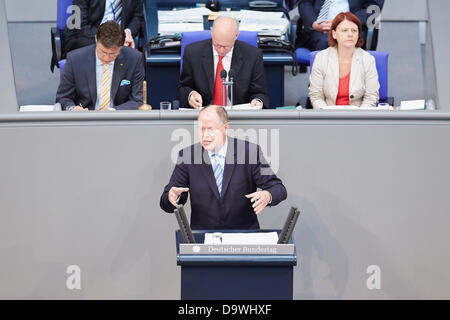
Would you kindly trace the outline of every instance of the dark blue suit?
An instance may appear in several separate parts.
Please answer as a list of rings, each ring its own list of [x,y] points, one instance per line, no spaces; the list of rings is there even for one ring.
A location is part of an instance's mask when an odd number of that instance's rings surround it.
[[[198,143],[180,151],[178,160],[169,182],[165,187],[160,200],[160,207],[167,212],[173,212],[175,208],[168,200],[168,193],[171,187],[189,187],[191,210],[191,228],[196,229],[259,229],[259,224],[249,199],[244,196],[254,192],[259,188],[269,191],[272,197],[271,205],[275,205],[287,198],[287,192],[282,182],[271,170],[261,153],[258,145],[249,142],[228,137],[228,145],[223,176],[222,193],[220,198],[207,151]],[[185,204],[187,200],[187,193],[182,193],[178,204]]]
[[[81,24],[79,29],[75,28],[73,29],[65,28],[63,36],[63,57],[70,51],[79,48],[90,45],[95,43],[95,36],[102,20],[104,16],[106,1],[104,0],[74,0],[72,4],[80,9],[80,15]],[[122,0],[122,12],[121,17],[122,27],[125,29],[130,29],[133,37],[136,37],[144,24],[143,9],[143,0]]]
[[[312,50],[322,50],[328,48],[328,33],[326,34],[316,31],[312,28],[312,24],[316,21],[325,0],[302,0],[298,6],[299,13],[303,23],[303,32],[297,40],[297,46],[305,46]],[[367,21],[369,17],[369,13],[367,13],[367,8],[372,5],[378,5],[381,10],[384,4],[384,0],[348,0],[349,4],[349,10],[358,17],[363,27],[362,38],[365,39],[367,34]]]
[[[178,86],[178,97],[182,106],[189,107],[188,97],[191,91],[195,90],[201,94],[203,103],[203,107],[213,103],[214,95],[214,62],[212,46],[212,39],[206,39],[186,46],[183,58],[183,65]],[[233,104],[240,104],[249,103],[255,98],[260,99],[263,103],[264,108],[269,108],[269,98],[267,92],[267,87],[261,50],[241,41],[237,40],[234,45],[231,64],[231,68],[235,73],[233,89]]]
[[[56,102],[60,102],[64,111],[67,107],[75,106],[81,104],[84,107],[94,111],[97,97],[95,44],[72,51],[68,54],[66,63],[62,71],[59,85],[56,96]],[[144,67],[142,54],[137,50],[127,47],[122,47],[120,54],[115,60],[111,86],[111,100],[114,101],[115,109],[137,109],[142,103],[142,83],[144,79]]]

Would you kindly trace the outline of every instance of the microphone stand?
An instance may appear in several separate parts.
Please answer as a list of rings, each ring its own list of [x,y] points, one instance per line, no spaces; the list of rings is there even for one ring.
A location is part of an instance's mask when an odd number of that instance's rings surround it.
[[[224,81],[223,79],[223,89],[226,94],[224,94],[224,106],[230,106],[232,109],[233,103],[233,82],[232,78],[228,80],[230,81]],[[227,96],[228,98],[228,92],[232,93],[231,94],[230,99],[230,105],[228,105],[228,101]]]

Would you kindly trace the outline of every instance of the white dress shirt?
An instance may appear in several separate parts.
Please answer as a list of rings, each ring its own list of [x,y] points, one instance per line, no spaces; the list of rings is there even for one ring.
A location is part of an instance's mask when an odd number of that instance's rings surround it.
[[[231,67],[231,65],[233,50],[235,48],[233,48],[223,57],[222,61],[223,67],[227,72],[227,79],[225,80],[228,80],[228,74]],[[216,72],[219,59],[219,55],[213,45],[213,49],[214,67],[214,80],[216,76]]]
[[[217,152],[216,152],[208,150],[207,149],[210,160],[210,161],[213,167],[214,167],[215,162],[216,162],[218,158],[220,162],[222,167],[225,168],[225,160],[227,151],[228,143],[228,139],[226,135],[225,137],[225,142],[221,149]],[[220,155],[220,157],[214,157],[213,159],[212,154],[215,153]]]

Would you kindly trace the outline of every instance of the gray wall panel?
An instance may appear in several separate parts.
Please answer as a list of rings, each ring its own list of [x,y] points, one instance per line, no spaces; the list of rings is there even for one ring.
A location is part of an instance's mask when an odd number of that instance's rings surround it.
[[[450,98],[449,83],[450,85],[450,64],[448,52],[449,52],[450,48],[448,41],[448,24],[449,20],[448,13],[450,10],[450,2],[442,0],[429,1],[429,8],[431,20],[431,28],[434,50],[433,49],[435,67],[438,98],[440,105],[443,105],[446,111],[449,110],[447,102]]]
[[[159,208],[159,196],[173,169],[170,157],[172,150],[180,148],[179,141],[171,141],[171,135],[176,128],[194,131],[191,121],[130,121],[102,121],[100,117],[98,122],[62,123],[0,122],[0,146],[3,155],[0,159],[0,200],[2,207],[0,218],[0,257],[3,262],[0,267],[0,298],[131,298],[142,299],[179,298],[180,271],[176,264],[174,243],[175,217],[163,213]],[[281,228],[291,203],[297,203],[303,211],[294,234],[299,263],[295,270],[294,298],[305,298],[370,299],[450,298],[450,255],[447,250],[450,201],[447,195],[450,188],[450,151],[444,147],[450,135],[450,121],[444,115],[440,121],[438,113],[421,122],[419,113],[409,121],[398,117],[396,121],[334,117],[331,112],[319,123],[301,112],[298,120],[233,120],[231,126],[235,128],[279,130],[280,176],[288,189],[288,199],[279,206],[265,210],[260,217],[262,228]],[[78,264],[82,270],[82,291],[69,291],[65,287],[67,265]],[[368,265],[379,265],[382,273],[381,290],[367,290]]]
[[[388,90],[389,96],[394,96],[396,105],[400,105],[401,100],[425,99],[425,88],[423,69],[422,53],[419,41],[419,28],[417,22],[405,22],[401,23],[395,22],[382,22],[380,32],[380,41],[377,50],[382,51],[389,52],[389,86]],[[412,79],[412,81],[405,81],[405,79]]]
[[[17,100],[16,93],[14,85],[14,75],[12,67],[11,59],[11,55],[10,44],[8,35],[6,13],[5,0],[0,0],[0,41],[2,44],[0,47],[0,92],[1,96],[0,105],[0,113],[8,113],[13,112],[17,110]]]
[[[385,3],[382,14],[382,20],[395,21],[423,21],[428,19],[427,8],[427,4],[428,0],[386,0]]]
[[[17,93],[19,105],[47,105],[54,104],[56,93],[59,83],[59,69],[55,67],[55,72],[51,74],[50,67],[50,62],[52,54],[50,36],[50,30],[54,25],[53,23],[9,23],[8,28],[10,37],[11,49],[13,53],[12,59],[15,77],[15,85]]]
[[[56,14],[57,0],[5,0],[7,12],[7,17],[9,22],[42,21],[56,21]]]

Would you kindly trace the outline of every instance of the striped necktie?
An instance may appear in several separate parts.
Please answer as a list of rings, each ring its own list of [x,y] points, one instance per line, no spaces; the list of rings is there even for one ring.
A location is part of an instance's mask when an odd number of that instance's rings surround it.
[[[224,169],[222,164],[221,161],[223,157],[222,155],[213,152],[211,156],[214,162],[213,167],[214,176],[216,181],[216,183],[219,193],[220,196],[222,196],[222,187],[223,175]]]
[[[103,110],[106,108],[107,110],[110,106],[111,92],[111,74],[110,65],[104,64],[104,68],[105,68],[103,72],[101,84],[101,89],[99,106],[99,110]]]
[[[121,25],[122,21],[122,1],[120,0],[115,0],[114,9],[115,9],[114,16],[115,21],[120,25]]]
[[[319,14],[316,20],[318,24],[328,19],[329,11],[330,7],[332,3],[332,0],[325,0],[322,6]]]

